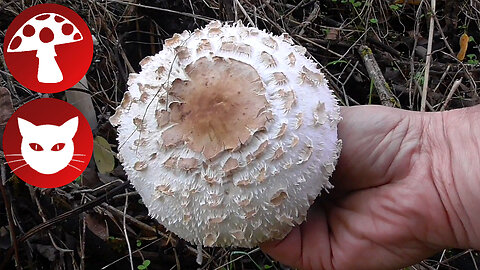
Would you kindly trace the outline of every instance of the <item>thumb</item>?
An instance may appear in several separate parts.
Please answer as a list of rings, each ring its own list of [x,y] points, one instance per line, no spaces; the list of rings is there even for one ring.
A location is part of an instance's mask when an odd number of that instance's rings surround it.
[[[421,133],[421,114],[382,106],[365,106],[342,107],[341,113],[343,118],[338,127],[338,136],[344,142],[337,168],[334,174],[333,182],[337,190],[350,191],[382,185],[392,180],[392,177],[398,176],[398,171],[394,171],[399,168],[406,170],[416,145],[420,143]]]

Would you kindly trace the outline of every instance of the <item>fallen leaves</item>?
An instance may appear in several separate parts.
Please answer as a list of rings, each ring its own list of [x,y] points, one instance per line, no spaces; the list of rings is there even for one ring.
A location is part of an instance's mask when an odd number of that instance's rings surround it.
[[[100,136],[96,136],[94,140],[94,145],[93,154],[96,165],[98,169],[101,174],[105,174],[109,173],[114,169],[115,161],[114,155],[110,145],[106,139]]]

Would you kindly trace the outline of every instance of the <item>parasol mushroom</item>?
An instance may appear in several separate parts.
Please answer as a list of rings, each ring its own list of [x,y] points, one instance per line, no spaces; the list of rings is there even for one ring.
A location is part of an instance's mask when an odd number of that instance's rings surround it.
[[[129,178],[141,196],[151,215],[169,230],[194,244],[208,246],[228,246],[251,247],[270,239],[284,237],[293,226],[304,221],[309,207],[322,190],[333,187],[329,181],[341,149],[341,142],[337,137],[337,125],[340,119],[339,106],[323,75],[314,62],[305,56],[306,49],[293,43],[288,35],[275,36],[253,27],[246,27],[239,23],[229,25],[215,21],[200,29],[175,35],[166,41],[162,51],[141,61],[142,71],[138,74],[131,74],[128,83],[129,89],[110,121],[118,127],[119,157]]]
[[[75,25],[63,16],[53,13],[42,13],[30,19],[23,25],[19,28],[12,38],[7,48],[7,52],[18,52],[37,51],[36,56],[39,60],[37,78],[40,83],[57,83],[63,81],[63,75],[55,59],[56,55],[55,46],[65,44],[81,41],[84,38]]]

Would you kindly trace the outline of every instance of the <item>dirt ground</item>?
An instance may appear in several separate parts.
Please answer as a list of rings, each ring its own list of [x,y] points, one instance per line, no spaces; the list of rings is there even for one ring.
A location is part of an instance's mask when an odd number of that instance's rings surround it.
[[[105,139],[116,150],[116,130],[107,122],[127,88],[126,84],[129,73],[140,72],[139,60],[161,50],[164,40],[176,33],[201,27],[212,20],[241,21],[246,25],[253,24],[276,34],[288,33],[296,43],[304,46],[325,74],[342,105],[379,104],[417,111],[440,111],[472,106],[480,103],[479,89],[480,75],[480,0],[451,1],[411,0],[327,0],[323,1],[259,0],[84,0],[77,1],[0,0],[0,41],[3,49],[3,40],[9,24],[21,11],[35,4],[54,2],[71,8],[84,19],[96,41],[93,60],[86,77],[87,85],[74,87],[92,100],[94,108],[85,116],[95,123],[94,135]],[[168,232],[157,222],[149,217],[140,197],[129,184],[119,162],[115,161],[113,169],[100,173],[97,165],[93,161],[82,176],[72,183],[60,188],[50,189],[35,188],[18,179],[4,163],[3,152],[0,152],[1,177],[4,183],[0,205],[0,268],[15,269],[15,261],[20,262],[23,269],[130,269],[128,246],[123,228],[125,221],[134,267],[140,269],[289,269],[275,261],[258,249],[205,248],[204,264],[200,267],[196,263],[196,247]],[[2,133],[12,107],[16,109],[27,102],[42,96],[27,89],[15,81],[4,64],[2,53],[0,65],[0,128]],[[473,250],[445,250],[409,269],[480,269],[480,254]],[[48,96],[69,101],[63,92]],[[371,72],[366,66],[379,65],[379,72]],[[387,84],[375,84],[383,77]],[[432,2],[436,2],[436,12],[432,12]],[[12,228],[17,240],[11,241]],[[128,207],[125,211],[125,198],[128,197]]]

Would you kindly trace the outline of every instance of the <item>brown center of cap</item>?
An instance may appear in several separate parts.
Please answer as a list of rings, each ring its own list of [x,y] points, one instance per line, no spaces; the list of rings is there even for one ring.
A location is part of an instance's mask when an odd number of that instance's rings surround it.
[[[268,111],[268,103],[264,95],[264,88],[260,77],[253,67],[240,61],[215,57],[211,60],[203,57],[186,67],[186,73],[190,79],[186,81],[178,79],[174,81],[168,94],[180,102],[171,102],[169,123],[177,123],[161,135],[165,146],[176,145],[181,142],[186,142],[189,148],[197,152],[202,152],[207,159],[213,158],[225,150],[237,149],[249,139],[257,131],[264,129],[269,116]]]

